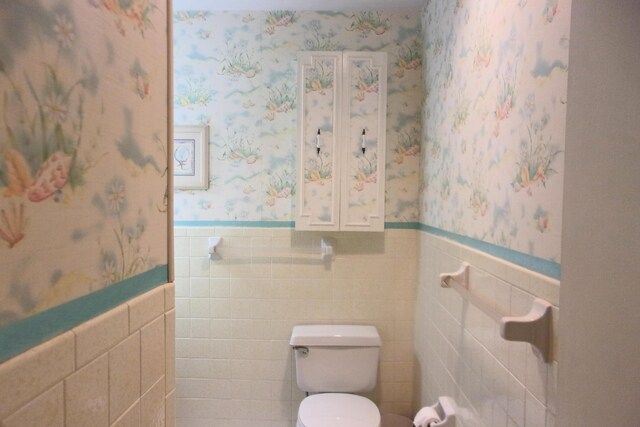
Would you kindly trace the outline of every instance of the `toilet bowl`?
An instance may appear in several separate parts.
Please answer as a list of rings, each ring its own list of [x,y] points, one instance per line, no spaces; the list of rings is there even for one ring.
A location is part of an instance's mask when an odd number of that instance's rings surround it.
[[[354,393],[364,393],[372,391],[376,385],[381,339],[375,327],[363,325],[301,325],[293,328],[290,344],[295,353],[296,378],[298,387],[309,394],[300,404],[296,427],[380,427],[381,416],[377,407],[371,400]]]
[[[361,396],[351,394],[339,393],[326,393],[307,396],[300,405],[296,427],[379,427],[381,418],[378,408],[373,402],[366,398]]]

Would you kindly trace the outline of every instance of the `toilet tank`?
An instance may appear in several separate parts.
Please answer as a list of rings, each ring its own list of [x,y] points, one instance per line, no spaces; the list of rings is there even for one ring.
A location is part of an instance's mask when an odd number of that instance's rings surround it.
[[[372,326],[354,325],[305,325],[293,327],[290,345],[294,348],[297,381],[298,387],[302,390],[308,392],[332,392],[355,393],[372,391],[376,384],[381,340],[376,328]]]

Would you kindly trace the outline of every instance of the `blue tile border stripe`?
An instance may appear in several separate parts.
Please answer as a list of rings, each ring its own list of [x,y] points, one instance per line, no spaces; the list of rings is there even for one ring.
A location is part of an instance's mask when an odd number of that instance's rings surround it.
[[[189,221],[174,221],[174,226],[179,227],[245,227],[268,228],[295,228],[295,221],[221,221],[217,220],[213,221],[205,220],[191,220]],[[385,222],[385,229],[418,229],[418,222]]]
[[[559,263],[540,258],[479,240],[419,223],[419,230],[441,237],[449,239],[464,245],[528,269],[552,278],[560,279],[560,273],[561,267]]]
[[[385,229],[415,229],[452,240],[456,242],[536,272],[552,278],[559,279],[561,267],[558,263],[513,250],[472,238],[416,222],[385,222]],[[175,221],[174,225],[180,227],[252,227],[275,228],[294,228],[296,224],[292,221],[197,221]]]
[[[7,325],[0,328],[0,363],[52,338],[113,308],[135,297],[168,282],[168,272],[167,265],[163,264],[143,273],[45,311]]]
[[[174,221],[174,226],[179,227],[234,227],[279,228],[295,228],[295,222],[291,221],[219,221],[197,220],[191,221]]]
[[[417,222],[385,222],[385,229],[419,229],[419,223]]]

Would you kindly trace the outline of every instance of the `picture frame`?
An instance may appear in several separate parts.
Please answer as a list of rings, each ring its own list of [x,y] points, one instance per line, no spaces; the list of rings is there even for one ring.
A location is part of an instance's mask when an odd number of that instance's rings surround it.
[[[174,187],[176,189],[189,190],[208,189],[209,183],[209,131],[208,126],[175,126],[173,140],[173,165]]]

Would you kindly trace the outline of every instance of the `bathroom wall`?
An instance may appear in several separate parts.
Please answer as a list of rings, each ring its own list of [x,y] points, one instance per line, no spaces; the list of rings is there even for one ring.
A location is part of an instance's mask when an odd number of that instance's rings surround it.
[[[388,95],[386,173],[386,222],[416,222],[418,218],[418,196],[419,174],[422,48],[418,13],[274,11],[268,12],[214,12],[178,11],[174,14],[175,36],[175,124],[180,125],[210,125],[210,188],[206,191],[178,191],[175,195],[175,219],[178,224],[185,221],[292,221],[294,212],[297,103],[297,71],[296,52],[304,50],[365,50],[388,52]]]
[[[640,228],[637,221],[640,208],[640,189],[635,179],[640,151],[640,74],[640,34],[637,23],[640,18],[640,3],[621,1],[600,2],[583,0],[574,2],[571,27],[572,49],[570,57],[573,69],[569,77],[568,91],[570,98],[567,122],[567,146],[565,206],[563,236],[563,265],[561,295],[563,311],[560,333],[570,338],[563,341],[558,355],[561,366],[558,384],[559,411],[557,425],[565,427],[596,426],[604,422],[621,426],[638,424],[640,395],[640,373],[637,362],[640,358],[640,336],[637,332],[640,321],[640,287],[636,286],[640,272]]]
[[[174,287],[167,283],[167,121],[167,3],[162,1],[59,1],[39,0],[22,2],[0,1],[0,181],[0,397],[0,426],[74,426],[173,425],[174,353]]]
[[[303,260],[309,245],[317,247],[320,235],[293,232],[285,222],[282,228],[203,228],[208,222],[225,224],[230,221],[291,221],[293,187],[283,172],[276,175],[280,188],[263,178],[283,165],[293,172],[293,143],[282,153],[282,135],[295,133],[294,116],[289,117],[293,101],[277,83],[293,79],[295,68],[283,45],[296,40],[294,51],[335,38],[341,27],[349,39],[360,27],[367,36],[348,49],[360,49],[392,32],[381,24],[364,26],[362,16],[330,13],[224,13],[226,23],[214,26],[219,14],[177,12],[176,41],[185,67],[176,71],[176,120],[178,124],[208,123],[212,126],[211,187],[207,192],[182,192],[175,195],[177,224],[195,226],[177,229],[177,417],[184,425],[238,425],[253,419],[274,426],[292,426],[301,396],[293,380],[291,353],[286,342],[295,323],[343,322],[372,323],[381,328],[385,345],[380,385],[373,397],[383,411],[412,415],[419,406],[433,403],[440,394],[456,398],[464,425],[509,426],[553,426],[555,421],[557,364],[556,360],[565,115],[570,1],[527,2],[427,2],[421,18],[424,34],[418,59],[426,64],[421,162],[415,175],[404,172],[417,151],[390,149],[387,169],[409,182],[422,173],[421,208],[414,212],[410,186],[387,188],[387,223],[420,221],[420,231],[386,229],[384,251],[371,253],[379,237],[336,233],[343,251],[328,272]],[[475,289],[498,310],[515,315],[525,314],[536,296],[553,304],[553,363],[543,363],[526,343],[509,343],[499,338],[497,324],[453,291],[439,288],[438,273],[456,270],[462,260],[471,263]],[[206,259],[206,236],[223,235],[227,253],[220,262]],[[400,317],[402,344],[398,346],[384,321],[391,312],[415,313],[408,322]],[[390,87],[417,75],[404,59],[390,65]],[[410,292],[409,308],[385,295],[396,290]],[[417,273],[417,283],[397,285],[395,276]],[[406,343],[414,348],[393,361],[388,348],[403,348]],[[397,235],[415,240],[409,245],[386,244]],[[288,252],[283,257],[263,250],[283,245]],[[273,45],[279,47],[278,56],[263,60]],[[340,286],[353,288],[342,303]],[[297,32],[308,16],[317,22]],[[215,49],[207,38],[229,42]],[[278,36],[286,31],[288,37],[278,43]],[[391,25],[398,16],[388,14]],[[261,74],[270,78],[260,85]],[[277,67],[266,75],[262,69]]]
[[[423,13],[425,74],[423,177],[420,222],[429,227],[492,245],[499,251],[503,249],[551,262],[556,279],[559,275],[563,183],[564,143],[566,115],[569,36],[570,0],[520,1],[449,2],[433,0],[427,2]]]
[[[413,359],[412,342],[413,306],[416,278],[416,230],[387,229],[384,233],[305,233],[292,230],[295,188],[296,79],[297,73],[296,52],[303,50],[370,50],[387,52],[389,61],[387,133],[386,218],[388,227],[415,227],[418,215],[422,51],[419,13],[361,12],[210,12],[178,11],[174,14],[175,74],[175,124],[180,125],[210,125],[210,188],[205,191],[177,191],[175,195],[177,320],[176,415],[180,426],[238,426],[250,423],[280,427],[294,425],[299,403],[304,395],[297,387],[289,341],[292,326],[307,323],[356,323],[377,325],[384,343],[378,388],[371,396],[383,411],[413,415]],[[308,251],[319,251],[319,238],[332,235],[336,242],[337,259],[326,266]],[[211,236],[222,236],[222,260],[209,261],[206,238]]]
[[[383,340],[378,385],[370,396],[384,413],[396,413],[413,416],[414,368],[413,331],[417,264],[416,230],[387,230],[383,233],[324,233],[296,232],[288,228],[176,227],[176,423],[182,427],[205,426],[227,427],[249,425],[288,427],[295,425],[298,406],[304,395],[296,385],[292,351],[289,345],[291,330],[295,324],[327,323],[372,324],[378,328]],[[335,260],[326,264],[319,259],[320,237],[332,237],[336,254]],[[207,249],[207,236],[223,236],[220,248],[221,260],[209,261]]]
[[[174,354],[175,317],[173,284],[166,284],[135,298],[0,365],[0,427],[51,426],[59,427],[118,426],[174,426]]]
[[[424,32],[425,92],[422,206],[418,242],[418,280],[415,325],[417,405],[432,405],[441,394],[455,398],[464,426],[554,426],[557,409],[556,389],[559,306],[560,249],[563,181],[564,143],[570,7],[570,1],[520,2],[452,2],[428,0],[422,15]],[[552,363],[544,363],[527,343],[507,342],[499,336],[499,324],[455,290],[440,287],[439,273],[456,271],[463,261],[471,265],[470,285],[477,296],[487,301],[494,311],[506,315],[525,315],[537,296],[553,304]]]
[[[500,426],[540,427],[554,426],[557,409],[556,393],[558,370],[557,356],[559,308],[559,282],[445,238],[420,231],[418,239],[419,252],[418,283],[416,303],[415,336],[417,406],[432,405],[439,396],[452,396],[459,406],[461,420],[465,425],[495,427]],[[474,294],[490,304],[493,310],[504,315],[521,316],[528,313],[535,297],[541,297],[553,305],[552,347],[552,363],[545,363],[527,343],[505,341],[499,334],[500,325],[475,305],[464,298],[453,288],[441,288],[439,273],[456,271],[464,260],[471,264],[470,283]]]
[[[85,299],[81,309],[46,313],[80,297],[121,293],[97,293],[129,280],[125,286],[135,294],[167,282],[167,68],[167,3],[162,1],[135,0],[127,2],[34,0],[27,2],[2,1],[0,21],[0,97],[2,104],[0,119],[0,342],[2,360],[97,314],[86,311],[94,299]],[[43,314],[46,320],[29,322],[34,328],[25,333],[25,323],[33,314]],[[23,345],[19,343],[32,332],[39,333],[45,329],[44,335]],[[51,316],[62,322],[72,318],[72,323],[57,327]]]

